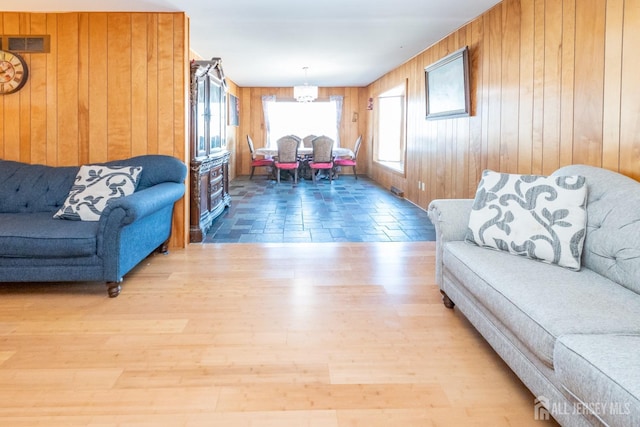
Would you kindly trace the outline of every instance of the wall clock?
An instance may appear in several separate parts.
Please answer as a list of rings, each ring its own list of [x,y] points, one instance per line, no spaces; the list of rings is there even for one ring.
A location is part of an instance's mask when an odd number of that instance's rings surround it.
[[[17,91],[24,86],[28,77],[28,70],[27,65],[23,58],[16,54],[9,52],[0,50],[0,95],[6,95]]]

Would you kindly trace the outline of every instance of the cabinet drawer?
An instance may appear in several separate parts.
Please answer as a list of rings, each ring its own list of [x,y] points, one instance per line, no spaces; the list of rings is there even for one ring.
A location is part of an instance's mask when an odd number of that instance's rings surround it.
[[[211,187],[210,202],[210,209],[213,210],[222,202],[222,185],[220,185],[216,188]]]
[[[219,165],[211,168],[209,172],[209,176],[211,181],[217,180],[222,178],[223,170],[221,165]]]
[[[215,186],[220,185],[222,181],[223,177],[221,171],[217,171],[217,173],[216,173],[212,170],[209,175],[209,185],[212,189]]]
[[[211,183],[209,188],[210,188],[209,192],[211,196],[209,197],[212,197],[217,194],[223,191],[223,184],[222,180],[217,180],[217,182],[213,182]]]

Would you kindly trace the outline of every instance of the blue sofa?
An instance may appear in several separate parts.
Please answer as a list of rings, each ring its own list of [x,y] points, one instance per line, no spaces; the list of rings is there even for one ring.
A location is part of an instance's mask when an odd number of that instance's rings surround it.
[[[58,282],[95,281],[106,282],[109,296],[116,297],[120,293],[123,276],[156,249],[166,252],[171,231],[174,203],[184,196],[187,167],[176,158],[162,155],[144,155],[127,159],[103,163],[107,166],[141,166],[142,170],[134,193],[109,202],[98,221],[77,221],[53,218],[54,213],[64,204],[80,167],[55,167],[0,160],[0,282]]]

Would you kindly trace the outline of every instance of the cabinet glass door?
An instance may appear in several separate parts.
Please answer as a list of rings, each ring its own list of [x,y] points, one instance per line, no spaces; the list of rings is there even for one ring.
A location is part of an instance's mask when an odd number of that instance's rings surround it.
[[[197,82],[197,99],[195,105],[195,120],[196,156],[200,157],[207,154],[207,144],[206,125],[208,121],[208,106],[206,102],[206,78],[199,78]]]
[[[225,114],[226,98],[224,90],[221,84],[217,81],[213,77],[209,76],[209,107],[210,111],[209,134],[209,148],[210,152],[220,150],[225,144],[225,138],[226,124],[224,123],[226,116]]]

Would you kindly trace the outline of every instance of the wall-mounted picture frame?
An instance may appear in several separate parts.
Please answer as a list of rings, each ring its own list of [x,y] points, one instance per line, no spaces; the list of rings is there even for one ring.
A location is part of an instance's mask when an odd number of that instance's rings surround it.
[[[237,97],[232,94],[229,94],[228,110],[228,124],[231,126],[239,126],[239,101]]]
[[[470,116],[469,65],[469,48],[465,46],[430,65],[425,68],[426,106],[426,119],[441,119]]]

